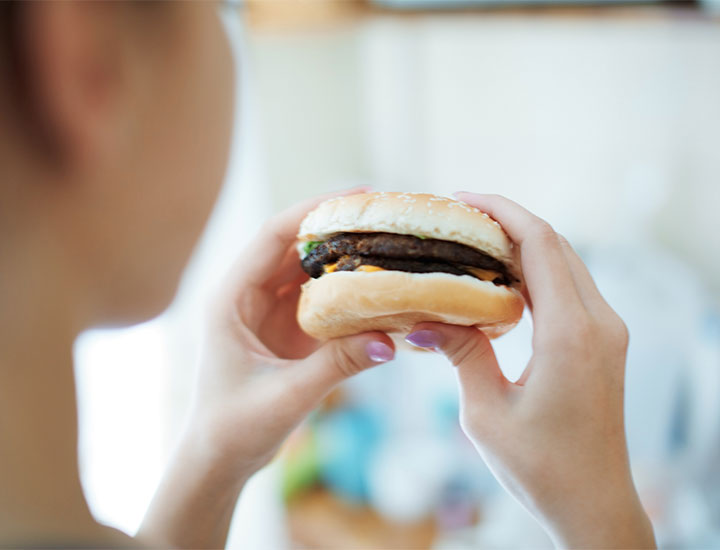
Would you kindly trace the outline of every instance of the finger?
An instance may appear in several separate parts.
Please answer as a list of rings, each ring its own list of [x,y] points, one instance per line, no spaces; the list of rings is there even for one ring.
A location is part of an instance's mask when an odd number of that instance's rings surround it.
[[[305,359],[290,364],[284,372],[296,400],[303,408],[312,408],[338,383],[369,368],[392,360],[396,352],[391,338],[382,332],[369,332],[356,335],[330,340]]]
[[[602,295],[598,289],[590,273],[585,264],[565,237],[558,234],[559,241],[564,253],[577,289],[581,299],[589,311],[594,312],[604,311],[610,308]]]
[[[244,286],[262,286],[268,279],[269,275],[275,273],[284,256],[288,253],[288,249],[295,243],[298,229],[303,218],[313,209],[325,200],[335,197],[367,192],[369,187],[357,187],[352,189],[329,193],[311,198],[295,205],[272,217],[263,225],[254,241],[242,256],[235,269]]]
[[[455,193],[459,199],[485,212],[500,223],[512,241],[520,247],[521,264],[528,292],[533,308],[533,317],[538,325],[548,329],[559,328],[558,320],[573,317],[567,313],[583,308],[566,258],[556,234],[549,224],[509,199],[495,195],[483,195],[465,192]]]
[[[295,246],[291,245],[287,250],[285,254],[277,265],[274,273],[268,274],[268,277],[263,286],[270,290],[276,290],[290,283],[307,280],[309,277],[306,272],[302,269],[299,255]]]
[[[473,409],[488,407],[497,407],[503,400],[510,383],[504,376],[499,366],[493,349],[487,336],[476,328],[433,323],[419,323],[405,339],[410,343],[418,347],[435,349],[443,353],[458,370],[462,396],[467,406]]]
[[[275,297],[279,299],[284,298],[295,297],[295,300],[299,298],[301,290],[301,285],[309,279],[306,273],[303,272],[295,278],[276,288],[275,291]]]

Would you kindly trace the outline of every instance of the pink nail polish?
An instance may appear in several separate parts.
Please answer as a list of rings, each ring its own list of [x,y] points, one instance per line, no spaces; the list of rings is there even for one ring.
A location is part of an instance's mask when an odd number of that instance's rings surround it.
[[[431,330],[421,330],[410,333],[406,336],[405,340],[412,345],[423,348],[438,348],[442,343],[442,338],[440,334]]]
[[[371,361],[378,363],[386,362],[392,360],[394,356],[394,350],[389,346],[382,342],[374,341],[366,344],[366,352]]]

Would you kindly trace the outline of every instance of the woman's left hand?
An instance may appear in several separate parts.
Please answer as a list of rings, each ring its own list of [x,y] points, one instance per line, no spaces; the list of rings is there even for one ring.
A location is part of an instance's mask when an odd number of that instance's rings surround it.
[[[370,367],[391,360],[395,354],[392,340],[383,332],[370,332],[321,343],[307,335],[297,326],[296,313],[301,284],[309,278],[301,268],[296,245],[298,226],[307,213],[324,200],[335,196],[360,192],[363,188],[314,198],[293,207],[270,219],[260,230],[253,244],[242,254],[212,306],[195,410],[195,422],[204,433],[208,447],[242,469],[246,475],[261,467],[270,460],[286,436],[321,400],[339,382]]]

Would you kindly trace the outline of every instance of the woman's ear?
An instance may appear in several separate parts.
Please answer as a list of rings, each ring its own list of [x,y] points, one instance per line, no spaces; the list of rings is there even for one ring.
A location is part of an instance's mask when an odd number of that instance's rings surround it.
[[[26,96],[24,100],[42,140],[48,144],[51,152],[68,170],[82,170],[103,157],[113,148],[122,118],[118,112],[123,76],[123,48],[112,20],[118,10],[113,6],[101,3],[60,1],[56,2],[32,2],[21,6],[19,45]]]

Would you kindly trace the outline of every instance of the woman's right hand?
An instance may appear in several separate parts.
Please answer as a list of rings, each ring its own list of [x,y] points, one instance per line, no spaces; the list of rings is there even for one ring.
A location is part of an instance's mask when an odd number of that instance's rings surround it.
[[[533,354],[521,378],[513,384],[503,376],[488,338],[476,328],[421,322],[407,338],[411,343],[443,352],[458,369],[461,391],[461,424],[500,483],[543,524],[558,547],[655,548],[652,527],[641,505],[630,472],[623,416],[623,392],[628,333],[622,320],[603,299],[586,268],[571,246],[546,223],[515,203],[501,196],[458,193],[456,197],[496,218],[519,249],[527,290],[526,299],[533,315]]]

